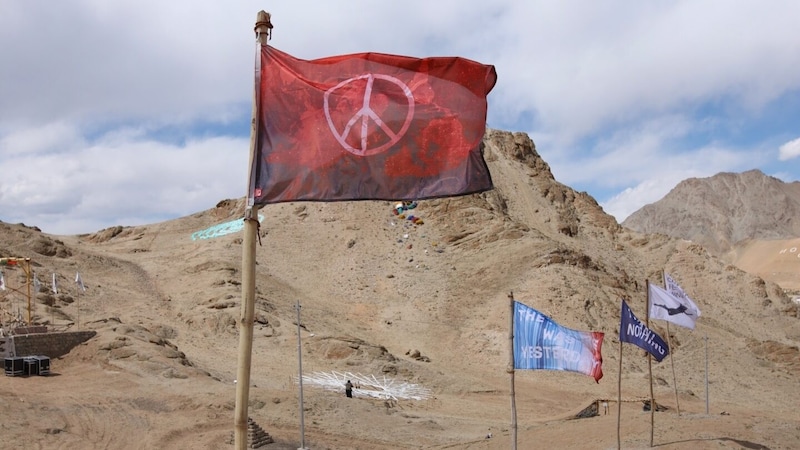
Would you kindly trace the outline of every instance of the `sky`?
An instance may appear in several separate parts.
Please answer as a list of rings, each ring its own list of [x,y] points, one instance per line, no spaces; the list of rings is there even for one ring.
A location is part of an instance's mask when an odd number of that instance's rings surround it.
[[[557,181],[589,194],[620,222],[637,209],[661,199],[683,179],[758,169],[785,182],[800,181],[800,34],[796,30],[800,4],[797,0],[753,1],[704,0],[674,1],[406,0],[400,3],[365,0],[267,2],[192,0],[0,0],[0,221],[25,224],[56,235],[91,233],[115,225],[131,226],[161,222],[212,208],[221,200],[246,195],[255,53],[254,24],[258,10],[270,11],[274,27],[270,45],[303,60],[368,51],[419,57],[458,56],[496,66],[498,81],[488,98],[488,127],[529,134]]]

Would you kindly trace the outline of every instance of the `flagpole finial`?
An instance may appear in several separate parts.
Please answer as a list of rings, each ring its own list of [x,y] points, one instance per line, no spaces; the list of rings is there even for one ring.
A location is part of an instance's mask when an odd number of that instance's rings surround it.
[[[273,26],[271,22],[271,14],[263,10],[258,12],[254,30],[256,35],[256,39],[260,41],[262,45],[265,45],[267,40],[271,39],[272,30]]]

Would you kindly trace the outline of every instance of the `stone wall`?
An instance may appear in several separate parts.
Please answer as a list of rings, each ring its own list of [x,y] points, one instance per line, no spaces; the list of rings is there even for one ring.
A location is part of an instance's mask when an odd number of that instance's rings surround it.
[[[96,335],[96,331],[76,331],[74,332],[61,332],[41,333],[6,336],[0,339],[5,339],[5,342],[0,343],[3,353],[3,357],[42,355],[50,357],[52,359],[62,356],[68,353],[76,346],[87,341]]]

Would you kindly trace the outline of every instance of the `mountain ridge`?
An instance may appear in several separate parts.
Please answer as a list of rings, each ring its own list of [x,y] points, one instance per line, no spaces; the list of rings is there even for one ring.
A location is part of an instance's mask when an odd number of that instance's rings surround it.
[[[800,182],[787,183],[756,170],[740,173],[722,173],[706,178],[691,178],[681,182],[663,198],[638,210],[622,222],[623,226],[644,233],[658,233],[695,242],[703,246],[713,254],[749,272],[778,283],[789,291],[800,295],[800,259],[797,254],[797,243],[800,238]]]
[[[295,203],[262,207],[256,262],[256,298],[250,416],[287,448],[297,448],[299,409],[296,384],[298,344],[302,352],[304,373],[359,373],[416,383],[434,392],[432,400],[385,402],[306,388],[304,407],[313,448],[508,448],[509,438],[508,380],[509,296],[546,314],[562,326],[605,332],[604,377],[599,383],[578,374],[543,371],[516,371],[516,391],[521,443],[544,442],[554,447],[591,448],[616,446],[615,425],[610,416],[574,421],[562,420],[595,399],[615,399],[620,374],[626,399],[648,396],[646,359],[632,345],[617,349],[620,299],[625,297],[638,316],[645,316],[645,282],[657,282],[666,269],[696,301],[703,314],[695,331],[669,327],[682,414],[659,414],[660,438],[670,448],[682,448],[681,440],[714,430],[716,435],[776,448],[799,447],[796,379],[800,374],[796,308],[778,285],[737,269],[695,243],[662,235],[646,235],[622,227],[590,197],[556,181],[528,135],[487,129],[484,154],[496,186],[492,191],[468,196],[422,201],[410,212],[425,223],[418,224],[395,214],[393,202]],[[16,378],[0,380],[0,404],[13,420],[5,425],[10,440],[27,437],[33,422],[43,445],[70,448],[226,448],[232,422],[238,339],[242,241],[241,232],[194,240],[204,230],[242,219],[244,199],[226,199],[209,209],[182,218],[136,227],[120,226],[78,236],[52,236],[22,225],[0,224],[0,256],[32,256],[38,273],[57,272],[63,293],[37,293],[33,319],[57,329],[93,329],[99,335],[53,364],[59,387],[46,378],[29,380],[33,389],[20,393]],[[623,403],[625,446],[641,447],[646,441],[646,426],[635,403]],[[714,411],[728,411],[732,416],[703,416],[704,335],[711,341]],[[675,410],[675,387],[669,365],[653,365],[657,400]],[[719,448],[724,438],[686,442],[694,448]],[[14,311],[21,299],[4,296],[0,308]],[[72,281],[79,270],[88,289],[78,294]],[[23,281],[19,272],[6,271],[6,279],[16,287]],[[665,323],[652,323],[653,329],[666,337]],[[575,436],[587,433],[597,440],[580,443]]]
[[[755,169],[738,174],[732,173],[721,173],[705,178],[690,178],[682,181],[663,198],[636,211],[622,222],[623,226],[645,233],[660,233],[679,238],[689,239],[702,245],[718,255],[728,252],[737,244],[746,240],[766,240],[800,238],[800,182],[786,183]]]

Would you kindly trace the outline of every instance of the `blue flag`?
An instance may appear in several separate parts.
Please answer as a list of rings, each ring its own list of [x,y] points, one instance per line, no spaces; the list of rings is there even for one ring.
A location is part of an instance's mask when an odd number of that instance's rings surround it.
[[[514,341],[514,369],[546,369],[578,372],[591,376],[598,382],[603,377],[601,348],[604,334],[600,332],[574,330],[561,326],[536,310],[518,302],[514,302]]]
[[[630,309],[623,298],[622,303],[620,333],[620,341],[630,343],[638,346],[648,352],[659,362],[670,353],[668,346],[661,337],[650,329],[635,316]]]

